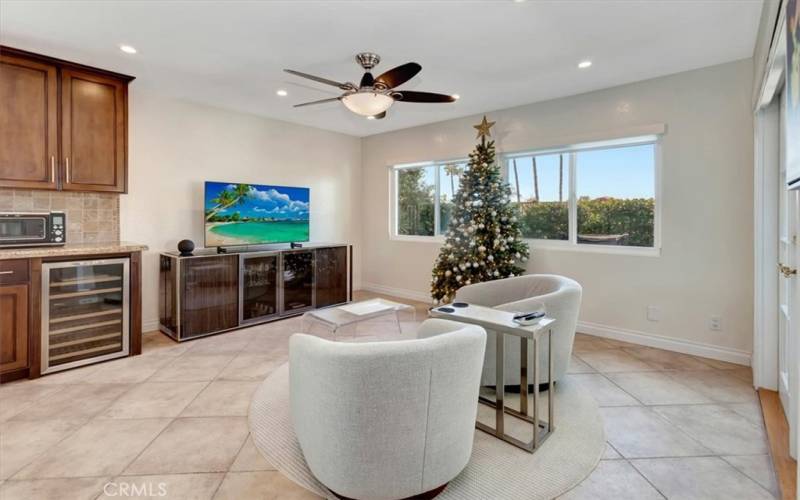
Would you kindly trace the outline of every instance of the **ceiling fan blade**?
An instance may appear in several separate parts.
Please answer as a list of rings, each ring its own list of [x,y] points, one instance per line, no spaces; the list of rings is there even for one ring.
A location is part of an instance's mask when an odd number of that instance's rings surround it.
[[[415,76],[422,68],[418,63],[410,62],[387,71],[375,78],[375,82],[378,82],[384,85],[389,89],[394,88],[406,82]]]
[[[284,69],[285,72],[308,79],[321,83],[337,87],[343,90],[348,90],[353,88],[353,85],[349,83],[343,83],[320,77],[297,71],[289,69]]]
[[[392,93],[392,97],[396,100],[404,102],[429,103],[446,103],[453,102],[457,99],[450,95],[429,92],[407,91],[397,91]]]
[[[330,98],[303,103],[294,105],[295,108],[300,107],[319,104],[336,101],[340,100],[340,97],[336,97],[334,98]]]

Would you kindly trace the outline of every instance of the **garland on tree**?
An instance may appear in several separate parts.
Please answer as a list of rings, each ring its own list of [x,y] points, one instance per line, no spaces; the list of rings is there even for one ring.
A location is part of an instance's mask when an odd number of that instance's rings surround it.
[[[496,162],[494,141],[485,140],[494,122],[488,122],[485,116],[480,125],[475,126],[481,141],[469,156],[469,163],[460,181],[459,191],[453,199],[454,208],[445,240],[432,272],[431,293],[433,298],[439,302],[452,300],[457,290],[465,285],[521,275],[525,270],[516,263],[527,261],[529,254],[528,246],[522,239],[515,208],[510,202],[511,191],[509,185],[502,178],[499,166]]]

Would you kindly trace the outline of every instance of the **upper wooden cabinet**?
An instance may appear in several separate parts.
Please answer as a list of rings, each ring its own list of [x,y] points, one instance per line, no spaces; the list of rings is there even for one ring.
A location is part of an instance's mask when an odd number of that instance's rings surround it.
[[[59,154],[58,145],[58,79],[56,66],[13,56],[0,52],[0,128],[0,185],[7,187],[57,189],[56,162]]]
[[[127,134],[126,119],[127,82],[83,71],[61,70],[61,109],[62,113],[61,146],[64,159],[64,173],[63,190],[125,192],[126,182],[126,138]]]
[[[0,46],[0,187],[9,187],[81,191],[127,192],[127,86],[131,77]]]

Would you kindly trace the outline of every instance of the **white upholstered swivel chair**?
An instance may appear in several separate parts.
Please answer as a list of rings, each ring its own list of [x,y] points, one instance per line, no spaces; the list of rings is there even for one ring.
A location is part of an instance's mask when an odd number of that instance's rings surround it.
[[[515,312],[536,311],[540,304],[544,304],[547,315],[556,319],[555,327],[552,332],[553,342],[554,380],[556,381],[563,377],[569,365],[581,301],[582,288],[576,281],[562,276],[541,274],[526,275],[464,286],[457,291],[455,300]],[[518,386],[520,382],[520,339],[505,335],[505,384]],[[495,333],[489,331],[487,337],[487,345],[481,385],[496,385],[496,341]],[[548,341],[545,336],[540,348],[540,380],[545,383],[548,379],[547,349]],[[528,380],[532,380],[533,358],[531,349],[528,362]]]
[[[292,423],[308,466],[317,479],[338,496],[363,500],[399,499],[430,492],[444,486],[464,469],[471,455],[486,334],[482,328],[444,320],[429,319],[422,324],[416,340],[358,343],[334,342],[298,333],[290,338],[290,391]]]

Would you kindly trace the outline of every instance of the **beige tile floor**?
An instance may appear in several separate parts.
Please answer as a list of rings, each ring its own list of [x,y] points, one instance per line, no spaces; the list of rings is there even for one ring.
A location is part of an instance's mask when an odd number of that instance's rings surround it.
[[[299,319],[290,319],[178,345],[158,332],[146,333],[143,355],[73,370],[31,381],[17,382],[0,386],[0,500],[29,499],[165,498],[176,499],[303,499],[316,497],[287,480],[260,456],[249,437],[246,415],[250,398],[262,379],[288,359],[288,337],[300,328]],[[749,368],[578,334],[569,376],[589,389],[598,402],[606,423],[608,445],[602,461],[587,479],[561,499],[746,499],[774,498],[776,485],[756,395],[751,386]],[[393,322],[372,321],[355,332],[358,337],[395,328]],[[403,323],[404,337],[412,337],[416,324],[409,319]],[[425,319],[425,304],[417,304],[417,321]]]

